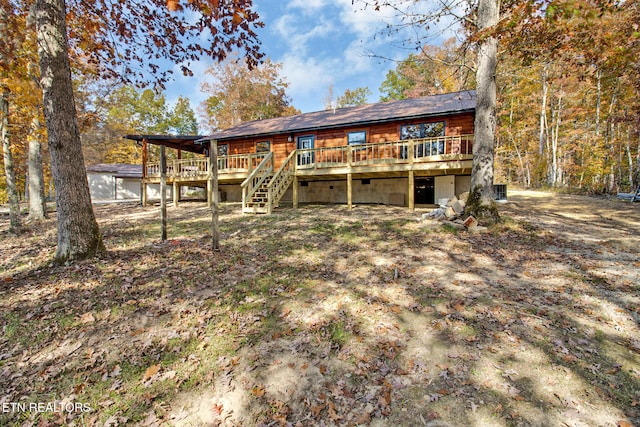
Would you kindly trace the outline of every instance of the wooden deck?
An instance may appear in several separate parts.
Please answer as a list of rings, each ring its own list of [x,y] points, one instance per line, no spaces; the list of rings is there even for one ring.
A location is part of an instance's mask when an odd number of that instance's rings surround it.
[[[366,177],[385,176],[401,176],[410,171],[422,172],[468,168],[472,155],[473,135],[464,135],[412,140],[395,141],[335,147],[323,147],[311,149],[297,150],[293,153],[293,175],[302,179],[307,178],[311,179],[339,175],[353,174]],[[218,178],[221,183],[239,183],[249,177],[269,153],[252,153],[218,157]],[[194,184],[205,184],[209,177],[209,158],[199,158],[168,161],[166,173],[167,183]],[[160,163],[146,163],[144,179],[146,183],[160,183]]]
[[[298,206],[298,181],[341,179],[347,180],[347,205],[352,206],[352,180],[356,178],[374,178],[407,177],[409,188],[413,189],[415,177],[423,175],[443,175],[460,173],[471,170],[473,134],[420,139],[294,150],[278,164],[273,152],[222,156],[217,158],[218,184],[241,184],[243,213],[272,213],[289,187],[293,188],[293,205]],[[211,179],[209,157],[168,161],[166,169],[166,183],[174,186],[174,205],[178,203],[180,185],[207,186],[208,199],[211,204]],[[160,163],[147,163],[144,169],[144,184],[161,183]],[[412,189],[409,193],[408,205],[412,210],[414,205]],[[143,185],[143,201],[146,205],[146,185]]]

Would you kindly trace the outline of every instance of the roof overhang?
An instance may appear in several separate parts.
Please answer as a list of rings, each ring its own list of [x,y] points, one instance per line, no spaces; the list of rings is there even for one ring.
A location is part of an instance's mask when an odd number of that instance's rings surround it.
[[[163,146],[179,150],[192,152],[200,154],[204,154],[207,145],[199,141],[203,140],[203,136],[199,135],[181,135],[177,136],[171,135],[125,135],[123,138],[135,141],[138,143],[146,142],[150,144]]]

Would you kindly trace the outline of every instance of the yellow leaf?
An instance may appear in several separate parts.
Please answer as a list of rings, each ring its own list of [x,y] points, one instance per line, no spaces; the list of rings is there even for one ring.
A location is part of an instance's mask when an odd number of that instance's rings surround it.
[[[156,364],[151,366],[146,369],[143,379],[143,381],[146,381],[152,377],[159,372],[160,368],[160,364]]]

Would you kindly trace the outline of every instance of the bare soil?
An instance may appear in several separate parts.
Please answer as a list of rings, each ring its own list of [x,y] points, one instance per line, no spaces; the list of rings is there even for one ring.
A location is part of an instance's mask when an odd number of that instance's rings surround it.
[[[221,210],[222,251],[210,252],[209,211],[202,203],[185,203],[169,210],[169,242],[159,242],[159,208],[128,205],[95,207],[109,252],[95,259],[58,266],[50,264],[56,241],[55,217],[15,235],[8,233],[8,218],[0,217],[0,425],[160,426],[640,426],[640,205],[618,200],[512,190],[509,203],[498,206],[505,222],[484,233],[463,232],[431,221],[417,221],[423,212],[388,206],[311,206],[278,209],[273,216],[240,215],[240,205],[224,204]]]

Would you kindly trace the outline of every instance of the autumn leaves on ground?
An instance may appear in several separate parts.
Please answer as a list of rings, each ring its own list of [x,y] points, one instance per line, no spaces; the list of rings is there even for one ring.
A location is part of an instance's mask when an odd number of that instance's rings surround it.
[[[499,208],[506,221],[488,233],[472,234],[418,218],[422,212],[387,206],[311,206],[278,209],[273,216],[241,216],[238,205],[224,204],[221,211],[222,251],[210,253],[209,212],[203,203],[185,203],[169,210],[169,242],[159,243],[158,208],[127,205],[95,207],[109,253],[101,258],[58,267],[48,265],[56,244],[54,219],[17,236],[7,234],[7,218],[0,219],[0,314],[0,425],[287,426],[521,426],[640,426],[640,258],[640,206],[615,200],[521,192]],[[85,405],[79,411],[29,410],[29,404]]]

